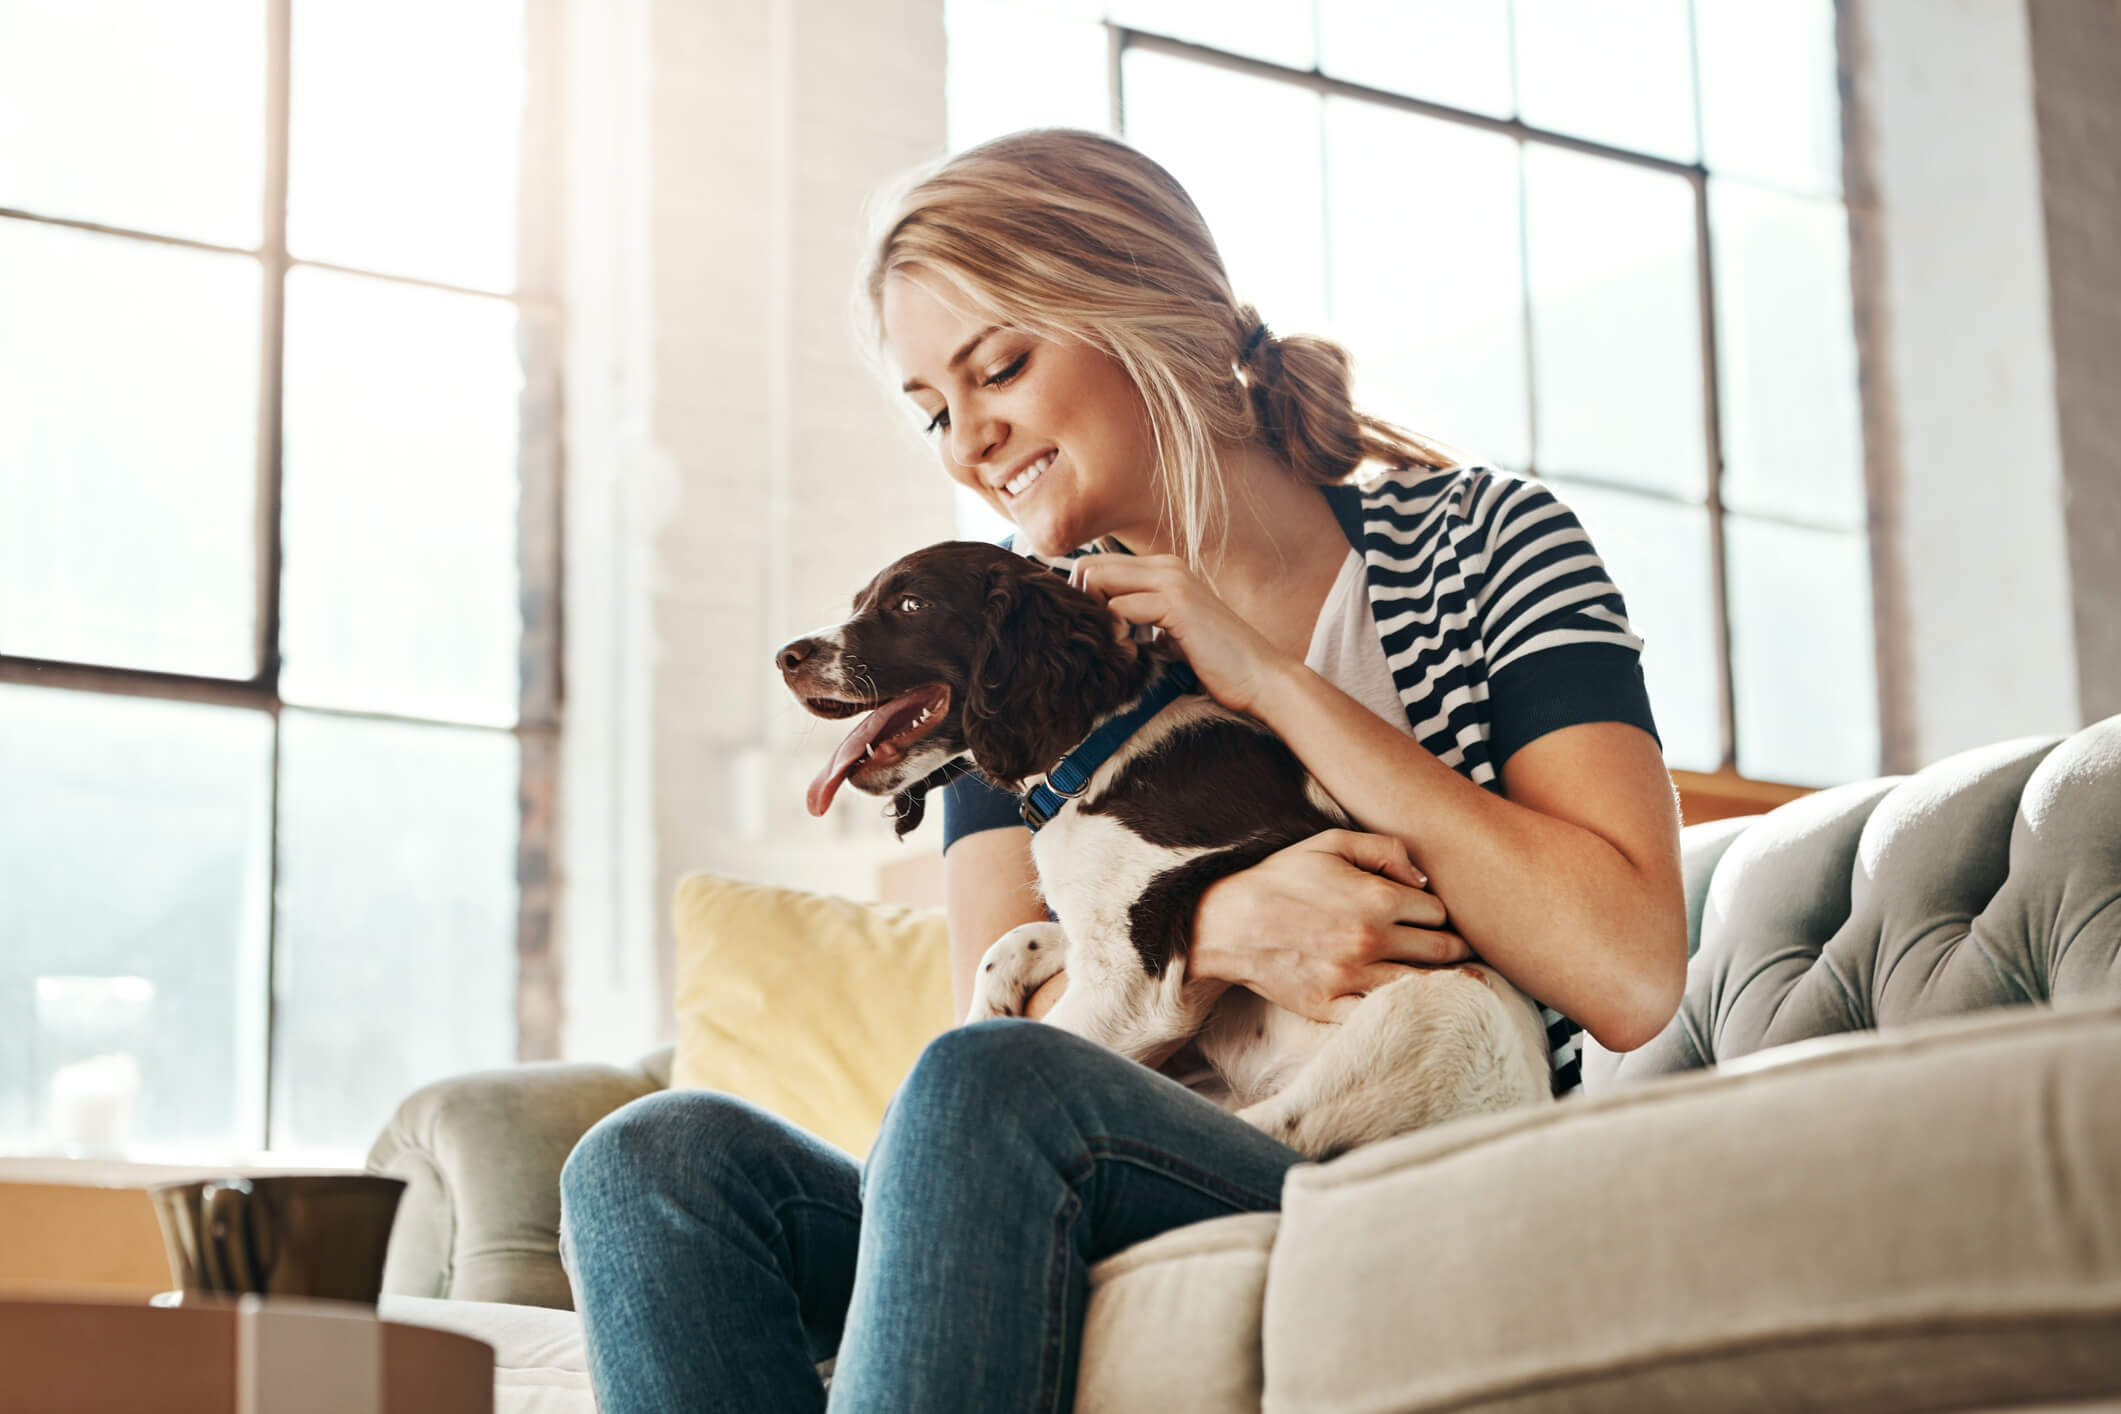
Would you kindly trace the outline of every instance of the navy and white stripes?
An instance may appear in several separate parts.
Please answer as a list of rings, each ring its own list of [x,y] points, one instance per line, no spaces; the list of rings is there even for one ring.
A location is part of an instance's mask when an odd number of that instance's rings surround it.
[[[1509,754],[1543,732],[1586,721],[1623,719],[1655,733],[1638,665],[1641,641],[1630,628],[1622,599],[1575,516],[1539,482],[1504,471],[1475,467],[1436,471],[1413,469],[1391,472],[1359,489],[1360,535],[1371,605],[1389,666],[1412,733],[1425,749],[1484,788],[1500,789],[1499,770]],[[1581,1027],[1552,1008],[1543,1008],[1558,1095],[1580,1084]]]

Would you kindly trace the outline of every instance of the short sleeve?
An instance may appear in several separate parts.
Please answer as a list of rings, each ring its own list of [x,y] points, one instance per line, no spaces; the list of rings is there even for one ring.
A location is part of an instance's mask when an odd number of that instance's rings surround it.
[[[966,774],[958,777],[943,788],[943,849],[945,853],[960,837],[992,829],[1010,827],[1024,829],[1017,795],[992,786],[976,775]]]
[[[1485,569],[1478,595],[1481,632],[1488,656],[1491,761],[1497,769],[1519,748],[1553,731],[1584,723],[1618,720],[1638,727],[1658,738],[1640,665],[1641,640],[1631,628],[1622,596],[1577,517],[1541,483],[1513,478],[1499,487],[1489,523]]]

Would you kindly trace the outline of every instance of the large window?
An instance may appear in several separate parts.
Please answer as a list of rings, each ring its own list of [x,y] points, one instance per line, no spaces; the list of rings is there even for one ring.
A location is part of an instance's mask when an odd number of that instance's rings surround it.
[[[1082,0],[1060,5],[950,0],[950,137],[953,148],[1028,125],[1063,124],[1116,130],[1170,168],[1204,209],[1239,290],[1279,332],[1323,331],[1354,351],[1362,405],[1486,461],[1547,479],[1583,518],[1629,600],[1670,766],[1813,785],[1870,775],[1878,769],[1876,682],[1832,0],[1247,0]]]
[[[555,1041],[545,866],[556,710],[556,325],[537,138],[550,107],[540,0],[0,0],[0,1148],[172,1156],[273,1149],[359,1152],[410,1087],[447,1073],[550,1052]]]

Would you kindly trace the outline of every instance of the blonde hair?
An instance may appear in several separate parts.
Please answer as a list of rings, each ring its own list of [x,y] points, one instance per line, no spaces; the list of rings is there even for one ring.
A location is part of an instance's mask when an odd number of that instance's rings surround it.
[[[1087,342],[1118,362],[1139,390],[1151,425],[1167,521],[1188,564],[1203,573],[1229,513],[1215,446],[1260,440],[1304,481],[1321,484],[1343,483],[1368,461],[1390,466],[1444,467],[1456,463],[1448,448],[1357,410],[1351,400],[1349,354],[1323,337],[1272,335],[1251,305],[1238,302],[1206,222],[1178,182],[1156,162],[1121,141],[1089,131],[1041,128],[991,140],[910,175],[901,193],[883,198],[860,288],[872,348],[881,343],[881,299],[887,278],[915,267],[942,278],[972,311],[994,323],[1058,340]]]

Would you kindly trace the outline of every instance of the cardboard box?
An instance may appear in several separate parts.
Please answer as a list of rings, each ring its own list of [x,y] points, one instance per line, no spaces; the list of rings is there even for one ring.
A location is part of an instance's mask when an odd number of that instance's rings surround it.
[[[119,1414],[493,1414],[494,1370],[492,1347],[461,1334],[378,1320],[371,1309],[347,1304],[254,1298],[162,1309],[140,1304],[0,1297],[0,1414],[43,1414],[64,1410]]]

